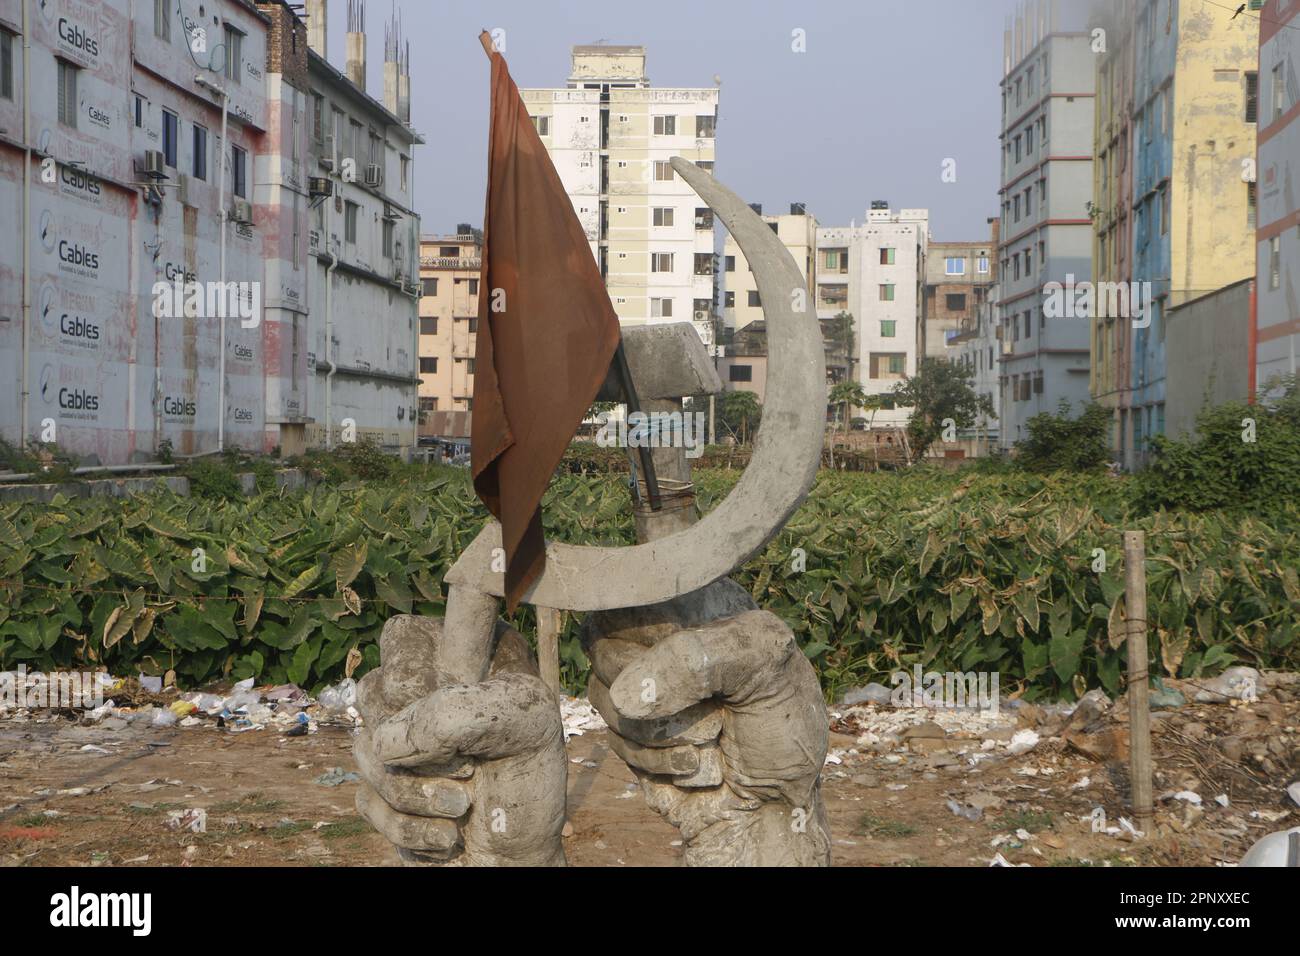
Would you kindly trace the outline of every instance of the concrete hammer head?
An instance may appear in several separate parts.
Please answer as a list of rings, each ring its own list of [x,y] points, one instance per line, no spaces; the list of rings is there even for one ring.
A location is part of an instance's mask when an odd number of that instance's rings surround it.
[[[687,322],[624,327],[622,331],[624,348],[635,389],[640,400],[679,399],[686,396],[721,393],[721,383],[706,349],[693,325]],[[596,397],[598,401],[623,402],[624,398],[617,376],[612,368]]]

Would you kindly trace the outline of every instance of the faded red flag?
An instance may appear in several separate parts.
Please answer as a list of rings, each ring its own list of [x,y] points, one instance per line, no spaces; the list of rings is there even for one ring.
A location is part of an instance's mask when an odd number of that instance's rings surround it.
[[[488,187],[484,222],[471,440],[471,462],[475,491],[501,524],[506,563],[505,585],[507,608],[512,612],[545,565],[545,552],[540,503],[548,483],[605,378],[622,333],[586,237],[560,179],[532,123],[504,61],[485,31],[480,38],[491,61],[491,106]]]

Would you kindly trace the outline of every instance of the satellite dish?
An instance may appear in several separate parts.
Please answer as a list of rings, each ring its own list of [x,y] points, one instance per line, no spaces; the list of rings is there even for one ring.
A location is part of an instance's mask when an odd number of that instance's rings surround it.
[[[720,75],[715,73],[713,77],[713,81],[719,88],[722,84],[722,79]]]

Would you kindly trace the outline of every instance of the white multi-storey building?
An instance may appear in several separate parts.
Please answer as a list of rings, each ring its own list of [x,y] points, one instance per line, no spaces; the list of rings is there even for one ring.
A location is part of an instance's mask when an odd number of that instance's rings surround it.
[[[819,321],[826,323],[845,311],[853,317],[855,375],[869,395],[886,395],[902,378],[916,374],[924,317],[923,287],[929,232],[928,209],[903,209],[893,213],[884,202],[873,202],[865,223],[848,227],[822,227],[817,229],[815,304]],[[909,410],[888,407],[889,403],[872,417],[872,427],[905,427]]]
[[[743,253],[729,233],[724,240],[723,268],[725,289],[723,293],[723,320],[728,329],[738,331],[764,318],[755,278]],[[807,286],[810,302],[812,295],[813,260],[815,256],[817,223],[815,217],[807,213],[802,203],[791,203],[789,215],[763,215],[759,204],[750,205],[775,232],[798,266]]]
[[[523,89],[521,95],[581,221],[621,322],[630,325],[692,320],[706,343],[711,343],[715,269],[713,215],[692,189],[673,172],[669,160],[678,155],[713,170],[718,88],[654,88],[646,76],[643,46],[574,46],[571,75],[564,89]]]

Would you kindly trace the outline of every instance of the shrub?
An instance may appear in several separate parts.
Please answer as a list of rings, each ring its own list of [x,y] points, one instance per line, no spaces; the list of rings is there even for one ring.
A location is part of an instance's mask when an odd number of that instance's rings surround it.
[[[1030,436],[1016,444],[1016,463],[1025,470],[1041,473],[1057,471],[1084,472],[1100,470],[1109,464],[1111,457],[1108,441],[1110,413],[1097,403],[1087,403],[1078,418],[1071,418],[1069,401],[1061,400],[1056,414],[1043,413],[1030,417],[1025,424]]]
[[[1195,436],[1174,440],[1159,435],[1152,440],[1149,466],[1138,476],[1139,500],[1143,507],[1203,511],[1215,509],[1271,510],[1280,503],[1300,499],[1300,419],[1293,400],[1287,398],[1273,408],[1242,403],[1229,403],[1205,410],[1198,416]]]

